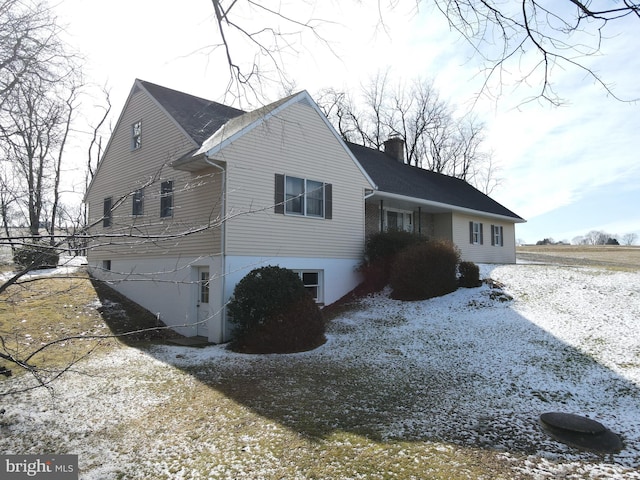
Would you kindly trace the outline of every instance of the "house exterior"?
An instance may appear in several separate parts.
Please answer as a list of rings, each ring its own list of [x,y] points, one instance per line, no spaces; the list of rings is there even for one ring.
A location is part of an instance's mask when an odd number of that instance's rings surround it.
[[[348,146],[377,187],[367,195],[365,201],[366,223],[366,235],[393,227],[418,233],[427,237],[446,239],[455,243],[460,250],[462,259],[478,263],[515,263],[515,224],[525,222],[522,218],[475,188],[463,180],[404,164],[402,139],[393,138],[385,142],[385,152],[350,143]]]
[[[478,262],[515,262],[515,223],[524,220],[463,182],[404,165],[391,155],[392,142],[387,153],[343,142],[307,92],[301,92],[249,113],[136,79],[86,196],[89,214],[89,230],[94,239],[87,258],[92,274],[149,310],[181,334],[205,336],[214,343],[228,340],[230,332],[224,307],[239,280],[251,270],[263,265],[279,265],[296,271],[319,304],[333,303],[360,283],[356,267],[361,263],[365,234],[387,228],[405,228],[432,237],[448,238],[458,243],[464,258]],[[434,198],[420,189],[433,189]]]

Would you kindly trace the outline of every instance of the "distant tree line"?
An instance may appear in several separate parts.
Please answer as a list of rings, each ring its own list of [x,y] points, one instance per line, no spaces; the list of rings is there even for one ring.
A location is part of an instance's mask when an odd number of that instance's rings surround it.
[[[634,245],[638,239],[638,235],[635,233],[629,233],[622,235],[613,235],[603,231],[593,230],[583,236],[577,236],[572,239],[571,244],[576,245]],[[535,245],[569,245],[569,242],[565,240],[557,241],[550,237],[537,241]]]

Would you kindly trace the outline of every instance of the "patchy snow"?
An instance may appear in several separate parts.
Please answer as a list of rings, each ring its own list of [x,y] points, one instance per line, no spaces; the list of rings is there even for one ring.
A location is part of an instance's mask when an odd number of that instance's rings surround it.
[[[382,441],[441,441],[445,450],[453,445],[479,447],[495,452],[522,476],[534,478],[593,478],[640,479],[640,272],[632,272],[533,264],[501,266],[481,265],[481,274],[504,284],[504,290],[489,288],[461,289],[447,296],[420,302],[402,302],[389,299],[385,292],[362,300],[362,308],[345,313],[331,323],[326,344],[313,351],[290,355],[251,356],[232,353],[220,345],[199,349],[162,345],[145,352],[123,347],[106,356],[95,355],[83,367],[83,374],[68,374],[57,384],[54,398],[42,389],[12,399],[0,421],[0,448],[6,453],[35,454],[45,452],[79,454],[82,479],[114,478],[116,473],[133,467],[152,452],[162,452],[153,459],[155,472],[173,471],[176,478],[191,478],[187,464],[173,465],[170,459],[189,449],[224,449],[224,445],[172,443],[145,435],[147,445],[130,445],[116,436],[126,425],[168,401],[177,387],[187,392],[197,384],[188,369],[206,368],[217,377],[257,368],[272,369],[325,365],[337,365],[369,374],[350,389],[352,414]],[[622,438],[625,446],[619,454],[603,455],[580,451],[553,440],[538,425],[539,414],[556,411],[585,415],[602,423]],[[262,452],[255,439],[246,437],[241,462],[279,462]],[[378,389],[382,400],[386,389],[405,392],[407,399],[386,404],[370,393]],[[222,465],[212,465],[209,478],[229,476]],[[239,479],[243,463],[228,466]],[[367,392],[367,402],[359,402],[358,387]],[[263,436],[278,436],[277,426]],[[246,435],[241,431],[228,433],[229,437]],[[330,384],[325,396],[331,397]]]
[[[32,271],[22,277],[24,279],[48,276],[63,276],[77,271],[82,267],[87,265],[87,258],[84,256],[67,256],[61,255],[56,268],[38,269]],[[0,281],[5,281],[11,278],[17,272],[5,272],[0,274]]]

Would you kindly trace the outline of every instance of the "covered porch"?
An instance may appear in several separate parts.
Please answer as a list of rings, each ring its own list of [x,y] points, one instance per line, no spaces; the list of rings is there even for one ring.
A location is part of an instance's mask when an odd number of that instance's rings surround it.
[[[452,221],[452,210],[443,206],[433,205],[426,202],[417,202],[413,199],[404,198],[400,196],[381,192],[375,192],[367,197],[365,204],[365,235],[368,236],[372,234],[393,229],[406,231],[430,238],[453,240]]]

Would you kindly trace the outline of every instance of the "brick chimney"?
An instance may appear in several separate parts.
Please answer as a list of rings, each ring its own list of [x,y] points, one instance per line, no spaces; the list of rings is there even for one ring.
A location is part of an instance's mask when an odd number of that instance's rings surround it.
[[[389,136],[389,139],[384,142],[384,153],[391,157],[397,161],[403,164],[405,163],[404,146],[404,141],[401,136],[397,135]]]

